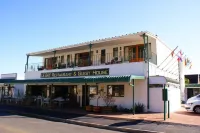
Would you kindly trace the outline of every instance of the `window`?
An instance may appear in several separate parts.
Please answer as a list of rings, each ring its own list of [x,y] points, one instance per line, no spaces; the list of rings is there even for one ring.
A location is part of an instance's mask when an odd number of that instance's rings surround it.
[[[98,93],[98,86],[89,86],[89,93],[95,95],[99,94]]]
[[[118,57],[118,47],[114,48],[113,49],[113,57]]]
[[[65,55],[61,56],[61,63],[64,63],[64,56]]]
[[[108,95],[112,95],[114,97],[124,97],[124,85],[108,85],[107,88],[107,93]]]

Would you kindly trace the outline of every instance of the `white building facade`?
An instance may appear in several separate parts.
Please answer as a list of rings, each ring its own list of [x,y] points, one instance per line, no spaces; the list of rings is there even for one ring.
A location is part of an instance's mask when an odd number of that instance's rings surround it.
[[[81,107],[90,104],[96,106],[97,99],[89,100],[89,94],[91,93],[96,94],[96,98],[99,95],[97,90],[102,90],[107,93],[111,91],[112,95],[115,100],[114,104],[118,106],[129,109],[133,107],[135,103],[140,103],[145,105],[145,111],[158,112],[164,112],[162,96],[162,89],[165,87],[168,91],[168,100],[171,101],[170,108],[171,112],[175,111],[180,108],[181,102],[181,93],[179,81],[180,79],[180,73],[178,65],[174,65],[174,70],[166,69],[166,66],[176,60],[171,54],[173,50],[167,47],[157,36],[147,32],[138,32],[138,33],[96,40],[68,46],[47,50],[27,54],[27,60],[25,68],[25,79],[27,82],[27,86],[39,86],[43,85],[48,91],[47,97],[51,96],[53,86],[68,86],[68,88],[73,87],[70,91],[74,90],[74,96],[75,94],[77,104]],[[32,57],[43,57],[43,63],[30,63]],[[98,104],[100,106],[105,106],[103,99],[99,99]],[[84,78],[86,82],[78,82],[74,82],[80,78]],[[131,80],[122,79],[123,77],[127,78]],[[52,79],[58,80],[55,83]],[[32,81],[37,79],[37,83]],[[46,82],[42,82],[42,80],[46,80]],[[62,81],[64,78],[66,82]],[[66,79],[72,79],[69,81]]]

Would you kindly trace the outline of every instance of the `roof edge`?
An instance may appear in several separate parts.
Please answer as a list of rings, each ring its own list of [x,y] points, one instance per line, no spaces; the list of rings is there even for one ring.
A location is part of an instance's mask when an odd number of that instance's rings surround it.
[[[29,56],[36,56],[40,54],[43,54],[49,52],[57,51],[70,48],[73,48],[86,45],[89,44],[93,43],[91,44],[93,44],[101,42],[105,42],[106,41],[118,39],[124,37],[126,37],[132,35],[141,35],[145,33],[146,34],[151,37],[156,39],[157,37],[158,36],[153,34],[153,33],[146,31],[143,31],[139,32],[127,34],[117,36],[105,38],[96,40],[89,41],[75,44],[68,45],[56,48],[48,49],[49,50],[44,50],[36,52],[27,53],[26,55]]]

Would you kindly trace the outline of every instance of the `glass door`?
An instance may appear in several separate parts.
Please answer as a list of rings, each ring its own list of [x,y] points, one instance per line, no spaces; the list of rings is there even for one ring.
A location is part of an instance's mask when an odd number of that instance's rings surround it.
[[[129,53],[130,55],[129,56],[130,62],[137,62],[137,57],[138,59],[137,54],[137,46],[133,46],[129,48]]]
[[[138,48],[138,61],[144,61],[144,45],[139,45]]]

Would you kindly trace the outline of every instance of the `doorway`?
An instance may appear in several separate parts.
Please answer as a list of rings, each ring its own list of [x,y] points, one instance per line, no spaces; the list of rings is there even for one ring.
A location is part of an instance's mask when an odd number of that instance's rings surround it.
[[[82,106],[88,106],[89,104],[89,86],[87,85],[82,85]]]

